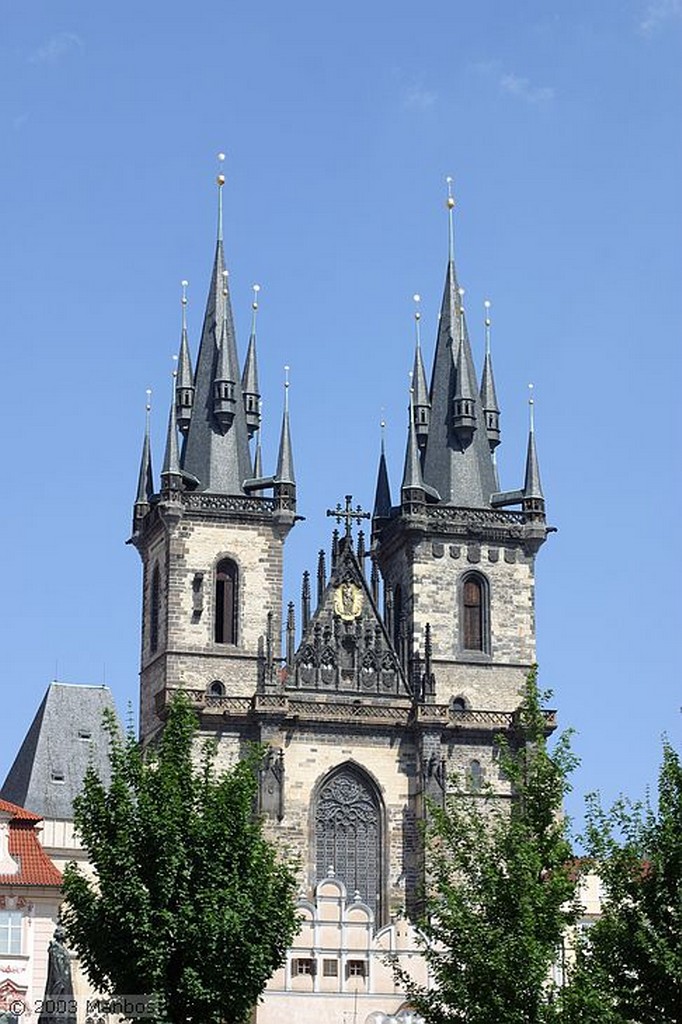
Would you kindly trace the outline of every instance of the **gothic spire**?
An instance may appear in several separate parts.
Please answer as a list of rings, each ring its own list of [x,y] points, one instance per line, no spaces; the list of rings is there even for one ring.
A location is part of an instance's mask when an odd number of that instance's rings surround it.
[[[535,442],[533,385],[529,385],[530,390],[529,405],[529,431],[522,505],[524,512],[544,514],[545,506],[544,496],[541,484],[539,466]]]
[[[245,410],[247,429],[250,438],[257,431],[260,424],[260,396],[258,378],[256,350],[256,320],[258,308],[258,300],[260,285],[254,283],[253,292],[251,329],[248,347],[242,378],[242,387]]]
[[[285,365],[284,407],[277,466],[275,478],[275,485],[287,484],[295,487],[295,476],[290,432],[289,411],[289,367]]]
[[[178,371],[175,396],[177,421],[179,429],[185,436],[189,428],[194,396],[194,382],[188,340],[186,316],[188,281],[182,280],[182,319],[180,348],[178,358]]]
[[[423,477],[425,484],[438,494],[442,503],[461,507],[490,508],[490,495],[497,489],[481,402],[477,400],[477,381],[455,267],[453,210],[455,204],[449,179],[447,200],[448,218],[448,259],[430,391],[431,409],[429,433],[423,458]],[[471,419],[458,420],[458,415],[467,410],[463,407],[457,408],[455,399],[469,396],[472,403]]]
[[[150,432],[151,390],[147,388],[147,397],[145,409],[145,426],[136,497],[134,505],[134,518],[143,517],[148,509],[154,490],[151,455]]]
[[[410,411],[408,429],[408,437],[401,490],[401,501],[404,506],[412,503],[425,501],[425,491],[414,420],[414,389],[410,388]]]
[[[417,305],[415,311],[415,355],[412,379],[412,385],[414,390],[413,403],[413,413],[417,443],[421,451],[425,447],[428,436],[431,406],[421,348],[420,323],[421,315],[419,307],[420,295],[414,294],[414,300]]]
[[[381,446],[373,513],[373,518],[389,518],[392,505],[385,453],[385,444],[384,439],[385,423],[382,419],[381,424]]]
[[[217,177],[218,207],[218,226],[215,254],[194,379],[195,392],[192,415],[183,450],[182,467],[186,474],[196,479],[198,489],[233,495],[243,494],[243,482],[250,477],[252,471],[247,429],[238,365],[237,351],[229,291],[227,283],[223,244],[222,195],[225,179],[222,169]],[[233,383],[231,397],[223,386],[224,401],[235,409],[231,422],[221,422],[214,411],[214,383]],[[220,353],[228,374],[223,380],[218,365]],[[226,407],[217,409],[220,414],[227,411]],[[218,154],[222,164],[225,154]]]
[[[490,314],[490,301],[486,299],[484,303],[485,311],[485,334],[486,342],[484,363],[480,391],[480,398],[486,423],[486,431],[491,452],[500,444],[500,411],[496,394],[492,364],[490,342],[490,329],[491,325]]]
[[[175,395],[175,390],[177,378],[177,371],[173,371],[173,388],[170,405],[165,453],[161,476],[162,490],[179,490],[182,482],[178,446],[177,425]]]

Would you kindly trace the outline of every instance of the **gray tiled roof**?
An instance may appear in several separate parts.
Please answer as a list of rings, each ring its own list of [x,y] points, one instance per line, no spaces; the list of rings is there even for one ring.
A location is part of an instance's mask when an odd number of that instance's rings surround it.
[[[111,692],[108,687],[69,684],[53,682],[48,689],[1,789],[0,796],[45,818],[71,819],[73,799],[80,792],[86,769],[92,763],[103,781],[109,782],[108,738],[103,727],[103,712],[107,709],[117,715]]]

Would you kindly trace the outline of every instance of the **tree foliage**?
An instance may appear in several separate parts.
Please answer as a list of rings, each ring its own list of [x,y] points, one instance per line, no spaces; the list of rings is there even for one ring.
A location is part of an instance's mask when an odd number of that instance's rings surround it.
[[[415,984],[404,970],[396,969],[416,1009],[429,1024],[537,1024],[555,1019],[551,973],[565,930],[577,917],[575,871],[561,805],[575,761],[565,733],[549,751],[546,739],[546,720],[540,704],[548,695],[538,693],[535,670],[527,679],[512,738],[499,744],[499,766],[511,789],[508,800],[487,789],[479,793],[449,793],[444,808],[431,806],[426,835],[428,883],[423,920],[418,922],[421,946],[434,984],[426,989]]]
[[[69,941],[93,985],[104,994],[155,994],[161,998],[163,1019],[180,1024],[242,1024],[274,971],[280,965],[299,925],[294,907],[295,877],[263,836],[261,824],[254,815],[259,755],[257,751],[223,775],[215,771],[215,750],[206,744],[198,765],[192,760],[198,722],[186,699],[175,699],[157,747],[143,755],[132,733],[123,741],[110,721],[111,784],[107,789],[92,770],[87,774],[81,796],[75,802],[75,824],[97,878],[94,882],[72,864],[65,870],[63,915]]]
[[[654,809],[650,802],[634,804],[622,798],[606,812],[595,795],[588,800],[586,844],[601,882],[603,895],[601,915],[579,946],[575,972],[565,994],[565,1004],[576,1021],[588,1019],[606,1023],[669,1024],[682,1021],[682,767],[679,754],[665,741],[658,785],[658,809]],[[594,1007],[593,1016],[587,1016],[590,1006]]]

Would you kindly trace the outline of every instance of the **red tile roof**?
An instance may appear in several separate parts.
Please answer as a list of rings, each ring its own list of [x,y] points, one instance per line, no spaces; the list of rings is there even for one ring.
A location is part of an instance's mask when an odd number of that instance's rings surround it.
[[[42,820],[40,816],[28,810],[10,802],[0,798],[0,813],[3,812],[9,814],[15,819],[30,821],[36,822]]]
[[[37,815],[5,800],[0,799],[0,814],[4,813],[12,816],[9,822],[9,853],[19,864],[19,872],[12,874],[0,874],[0,885],[21,886],[50,886],[61,888],[62,882],[62,875],[52,863],[45,852],[39,841],[35,826],[42,819]]]

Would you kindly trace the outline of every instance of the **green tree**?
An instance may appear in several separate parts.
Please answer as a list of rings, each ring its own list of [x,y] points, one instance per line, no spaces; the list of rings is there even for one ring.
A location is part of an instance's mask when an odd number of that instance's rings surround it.
[[[587,933],[579,948],[575,970],[564,997],[573,1014],[570,1020],[593,1019],[585,1016],[587,1006],[599,1006],[597,1021],[645,1024],[682,1022],[682,766],[679,755],[666,740],[659,777],[657,810],[649,803],[632,803],[621,797],[610,811],[605,811],[595,795],[588,799],[586,845],[602,884],[603,898],[601,917]]]
[[[294,906],[295,876],[262,835],[261,823],[254,814],[259,756],[257,751],[222,775],[214,769],[215,749],[206,744],[198,766],[193,759],[198,720],[186,700],[179,696],[173,703],[157,747],[143,754],[132,733],[123,741],[109,722],[112,777],[107,789],[92,770],[86,776],[83,791],[75,803],[75,824],[97,878],[94,882],[71,863],[65,871],[63,916],[68,939],[93,985],[104,994],[157,994],[163,1009],[157,1017],[178,1024],[240,1024],[247,1019],[272,973],[282,962],[299,924]]]
[[[428,989],[416,985],[404,970],[395,969],[415,1008],[429,1024],[537,1024],[555,1019],[555,988],[550,978],[566,928],[577,918],[575,869],[561,805],[575,761],[567,733],[560,737],[550,753],[546,740],[547,722],[540,703],[549,695],[538,693],[535,669],[528,677],[510,740],[500,742],[499,764],[510,785],[511,797],[505,800],[488,788],[479,793],[461,792],[448,794],[444,808],[431,806],[425,835],[428,877],[424,916],[418,923],[421,947],[434,982]]]

